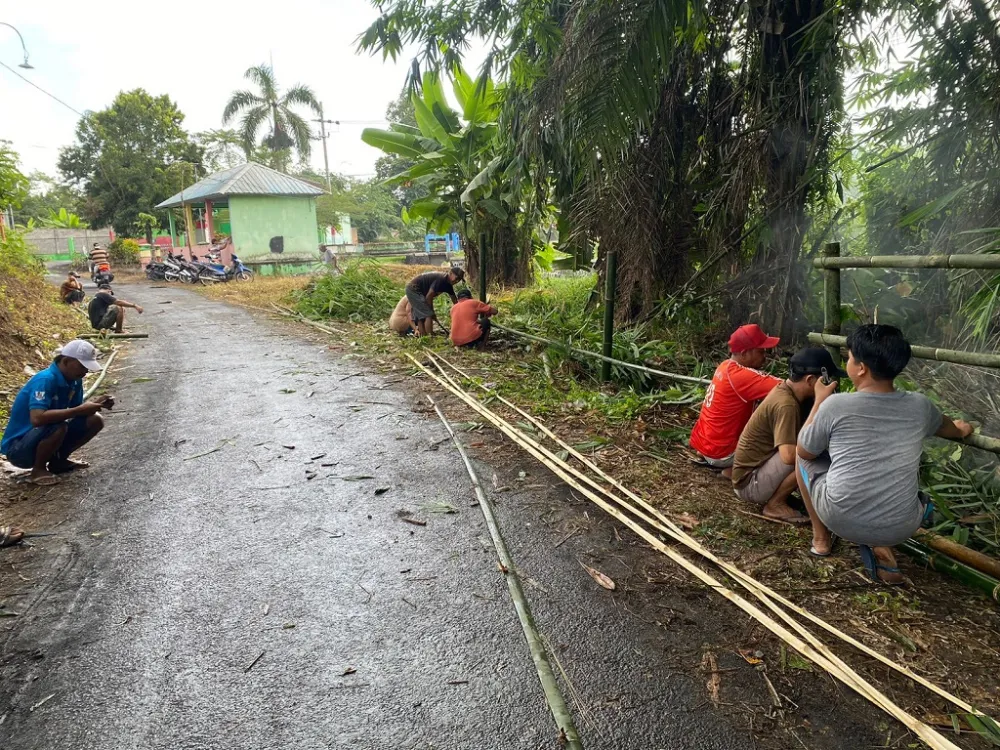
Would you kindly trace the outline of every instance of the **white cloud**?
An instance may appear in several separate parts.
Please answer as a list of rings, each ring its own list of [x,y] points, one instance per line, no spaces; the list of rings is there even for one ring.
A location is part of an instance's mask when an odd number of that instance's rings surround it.
[[[290,0],[261,4],[179,0],[163,6],[141,6],[122,0],[94,0],[89,3],[50,0],[45,3],[6,4],[0,20],[11,23],[23,33],[34,70],[16,70],[80,111],[107,107],[118,91],[142,87],[154,95],[169,94],[186,115],[185,125],[191,132],[221,127],[221,113],[231,91],[248,85],[242,74],[249,66],[273,60],[278,83],[286,87],[299,82],[311,86],[324,104],[326,117],[335,120],[382,120],[387,104],[397,96],[406,78],[408,59],[396,63],[355,53],[355,39],[378,14],[367,0]],[[73,143],[77,116],[0,67],[0,138],[11,140],[21,155],[23,168],[55,174],[59,147]],[[370,174],[380,153],[359,141],[363,125],[343,124],[329,138],[331,170],[352,174]],[[0,60],[13,67],[22,61],[21,48],[12,30],[0,25]],[[311,162],[318,168],[322,166],[321,144],[316,142]]]

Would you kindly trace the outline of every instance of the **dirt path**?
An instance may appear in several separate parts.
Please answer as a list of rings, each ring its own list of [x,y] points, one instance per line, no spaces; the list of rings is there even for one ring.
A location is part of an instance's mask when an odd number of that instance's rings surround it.
[[[152,335],[130,345],[116,374],[118,405],[106,431],[86,453],[96,467],[53,490],[28,490],[4,511],[13,521],[51,524],[59,535],[38,539],[34,548],[0,552],[6,608],[21,615],[0,621],[0,744],[5,748],[373,748],[556,748],[555,732],[463,466],[413,391],[280,326],[178,288],[136,287],[119,291],[147,307],[135,327]],[[713,748],[795,747],[799,732],[808,747],[854,748],[875,744],[877,715],[814,674],[806,684],[772,675],[780,691],[794,692],[799,709],[790,719],[774,706],[759,672],[736,654],[736,646],[755,640],[754,627],[710,593],[679,576],[567,494],[524,457],[497,451],[481,473],[512,489],[496,493],[501,519],[540,623],[572,685],[573,705],[587,748]],[[614,594],[597,587],[579,563],[598,566],[621,584]],[[708,691],[714,661],[721,699]],[[420,527],[403,521],[404,514],[427,523]]]

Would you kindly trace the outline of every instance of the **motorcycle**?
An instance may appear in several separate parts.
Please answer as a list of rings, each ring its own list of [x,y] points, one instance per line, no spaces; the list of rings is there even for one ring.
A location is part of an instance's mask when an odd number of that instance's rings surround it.
[[[202,264],[211,270],[201,277],[203,284],[209,284],[221,281],[229,281],[234,279],[238,281],[252,281],[254,277],[253,272],[243,264],[234,252],[231,256],[232,263],[227,267],[220,263],[220,255],[217,251],[207,253],[208,263]]]
[[[165,279],[169,281],[177,280],[183,283],[195,283],[198,279],[198,273],[196,268],[182,257],[168,253],[167,259],[164,262],[168,269],[165,273]]]
[[[91,275],[92,280],[95,285],[99,286],[102,284],[110,284],[114,279],[114,275],[111,271],[110,264],[102,263],[95,267]]]
[[[156,281],[162,280],[166,280],[167,265],[162,260],[156,259],[152,259],[146,267],[145,272],[148,279]]]

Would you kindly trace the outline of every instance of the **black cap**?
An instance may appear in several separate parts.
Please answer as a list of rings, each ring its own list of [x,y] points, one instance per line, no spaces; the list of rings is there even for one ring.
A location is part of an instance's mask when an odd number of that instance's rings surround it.
[[[804,375],[821,375],[824,368],[828,376],[835,379],[846,377],[846,373],[837,366],[828,350],[821,347],[808,347],[798,351],[789,359],[789,368],[792,373]]]
[[[464,269],[458,266],[454,266],[450,268],[450,273],[458,280],[463,280],[465,276]]]
[[[472,299],[472,294],[471,290],[467,289],[462,289],[457,292],[456,296],[461,299]]]

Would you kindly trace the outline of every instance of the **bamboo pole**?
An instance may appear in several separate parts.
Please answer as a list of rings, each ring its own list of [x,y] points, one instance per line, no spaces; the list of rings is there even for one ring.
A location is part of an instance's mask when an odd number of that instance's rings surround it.
[[[911,345],[911,350],[914,357],[942,362],[948,362],[976,366],[995,368],[1000,368],[1000,355],[982,352],[970,352],[917,345]],[[810,342],[822,344],[828,346],[845,347],[847,339],[843,336],[812,332],[807,335]]]
[[[912,539],[910,539],[898,546],[903,551],[929,568],[947,574],[960,581],[985,593],[996,602],[1000,603],[1000,580],[996,579],[930,548]]]
[[[604,494],[659,530],[667,534],[720,567],[738,582],[763,601],[772,600],[812,622],[838,638],[914,681],[965,711],[969,713],[976,713],[972,706],[919,675],[886,657],[787,599],[726,561],[719,558],[648,503],[620,483],[549,430],[545,425],[492,390],[481,385],[480,387],[527,419],[549,438],[592,471],[638,504],[657,520],[650,519],[631,508],[620,499],[605,489],[600,489]],[[440,356],[436,356],[465,378],[469,376]],[[568,464],[567,469],[574,471]]]
[[[571,750],[582,750],[582,745],[570,711],[560,690],[521,584],[517,569],[501,532],[493,506],[484,491],[468,456],[438,404],[428,395],[430,401],[453,441],[464,463],[470,478],[500,563],[506,572],[504,576],[532,657],[544,694],[565,746]]]
[[[606,276],[605,283],[602,357],[601,378],[603,382],[609,382],[611,378],[611,369],[613,345],[617,268],[617,254],[615,248],[610,248],[606,255]]]
[[[981,572],[996,578],[1000,579],[1000,561],[994,558],[947,538],[926,530],[920,529],[914,535],[921,543]]]
[[[600,360],[607,360],[614,364],[644,372],[676,381],[707,385],[711,385],[711,380],[659,370],[619,360],[594,352],[569,346],[564,344],[493,323],[492,327],[536,342],[563,348],[572,353]]]
[[[823,333],[830,335],[839,335],[841,331],[842,320],[841,315],[841,283],[840,270],[836,268],[831,268],[823,271],[824,283],[824,322]],[[840,256],[840,243],[832,242],[826,244],[823,250],[823,258],[835,258]],[[839,365],[841,361],[840,347],[828,344],[827,348],[835,363]]]
[[[84,333],[78,335],[77,338],[82,339],[144,339],[149,337],[149,333],[109,333],[105,334],[99,333]]]
[[[479,246],[478,250],[479,256],[479,287],[480,301],[486,304],[487,296],[487,271],[486,266],[487,250],[486,246],[487,236],[486,232],[481,232],[479,236]]]
[[[83,399],[86,400],[98,389],[103,382],[111,365],[116,357],[119,350],[114,348],[104,365],[99,376],[95,381],[83,394]]]
[[[935,255],[921,256],[917,255],[903,256],[857,256],[835,257],[826,256],[814,258],[813,263],[814,267],[824,269],[873,268],[930,269],[1000,269],[1000,256],[984,254],[961,254],[959,255]]]
[[[718,593],[731,601],[804,656],[903,723],[931,747],[957,750],[956,746],[933,729],[904,711],[869,683],[864,680],[804,627],[784,611],[762,591],[763,586],[733,567],[744,585],[778,616],[797,630],[805,639],[799,638],[757,607],[723,585],[716,579],[668,546],[646,529],[587,489],[569,474],[574,473],[589,484],[594,482],[518,430],[448,380],[448,376],[438,377],[408,353],[409,358],[424,372],[469,405],[564,481],[635,532],[652,546],[686,569]],[[642,514],[619,498],[614,499],[640,518]],[[951,696],[963,708],[969,705]],[[615,497],[606,490],[600,490],[610,497]],[[949,695],[937,687],[937,692]],[[706,556],[715,557],[706,551]]]

